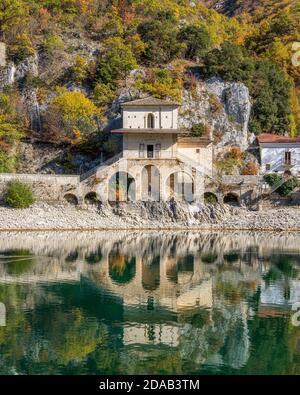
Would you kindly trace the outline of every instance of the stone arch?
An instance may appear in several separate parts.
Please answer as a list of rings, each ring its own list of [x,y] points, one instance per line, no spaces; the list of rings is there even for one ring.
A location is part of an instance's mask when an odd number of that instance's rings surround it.
[[[76,195],[71,193],[68,193],[64,195],[64,200],[70,205],[77,206],[79,202],[77,197]]]
[[[145,201],[151,200],[152,201],[160,201],[160,197],[161,193],[160,188],[160,178],[161,178],[159,169],[154,165],[149,164],[144,167],[143,167],[141,175],[141,184],[142,200]]]
[[[207,204],[217,204],[218,202],[218,196],[212,192],[205,192],[204,195],[204,203]]]
[[[155,119],[154,114],[150,113],[149,113],[147,117],[147,128],[150,129],[154,129],[155,125]]]
[[[226,194],[223,199],[224,204],[227,204],[233,206],[238,206],[240,205],[240,201],[239,196],[235,193],[230,192]]]
[[[121,254],[117,251],[112,251],[114,252],[110,253],[108,258],[109,262],[109,276],[113,283],[121,285],[129,284],[136,276],[136,257],[129,257],[125,255]]]
[[[92,191],[90,192],[88,192],[84,197],[84,202],[89,205],[94,205],[98,204],[99,200],[96,192]]]
[[[123,171],[118,171],[111,176],[108,181],[108,200],[111,202],[121,202],[136,201],[136,184],[135,180],[133,176],[127,172]]]
[[[144,259],[142,263],[142,285],[145,290],[152,291],[156,290],[159,287],[160,283],[160,257],[158,256],[154,258],[149,262],[148,262]]]
[[[168,177],[166,183],[166,195],[169,199],[173,198],[176,200],[184,200],[190,202],[194,201],[195,197],[195,185],[193,177],[188,173],[181,170],[170,173]]]

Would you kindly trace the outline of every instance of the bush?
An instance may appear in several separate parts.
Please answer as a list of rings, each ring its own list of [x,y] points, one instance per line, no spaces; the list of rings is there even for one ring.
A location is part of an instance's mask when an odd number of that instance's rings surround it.
[[[273,174],[267,174],[264,176],[264,180],[268,183],[270,187],[272,187],[281,182],[282,178],[281,176],[275,173],[271,173]]]
[[[233,147],[225,154],[225,158],[227,159],[231,159],[235,160],[240,161],[242,157],[242,152],[240,148],[238,147]]]
[[[7,204],[13,208],[27,208],[31,206],[35,201],[34,196],[32,190],[30,186],[19,181],[13,181],[9,183],[6,193],[5,198],[6,205]]]
[[[254,162],[247,162],[242,169],[242,175],[257,175],[258,173],[258,167],[256,163]]]
[[[290,178],[279,187],[276,191],[278,193],[282,196],[286,197],[290,195],[293,190],[299,186],[299,181],[295,178]],[[272,187],[276,186],[278,184],[283,180],[281,176],[275,173],[273,174],[268,174],[264,176],[264,180]]]
[[[297,179],[295,178],[290,178],[292,179],[288,179],[283,185],[278,188],[277,192],[282,196],[287,197],[291,194],[293,190],[299,186],[299,183]]]
[[[27,58],[34,55],[35,54],[35,50],[30,39],[28,35],[24,34],[19,34],[16,38],[14,43],[10,46],[9,47],[8,52],[10,59],[14,61],[15,63],[19,63],[23,61]]]
[[[200,137],[204,136],[208,134],[208,127],[202,123],[198,123],[200,124],[194,124],[191,129],[191,135],[194,137]]]

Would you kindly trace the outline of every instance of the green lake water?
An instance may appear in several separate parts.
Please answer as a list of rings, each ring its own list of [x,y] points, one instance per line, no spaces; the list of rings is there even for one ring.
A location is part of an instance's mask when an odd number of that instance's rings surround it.
[[[0,233],[0,300],[1,306],[0,325],[0,374],[300,374],[300,328],[295,317],[295,303],[300,302],[300,234],[246,233],[152,232],[134,232],[113,231],[109,232]]]

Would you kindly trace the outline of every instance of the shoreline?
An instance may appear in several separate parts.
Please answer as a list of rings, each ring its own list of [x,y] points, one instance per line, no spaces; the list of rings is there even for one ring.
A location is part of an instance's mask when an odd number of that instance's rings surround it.
[[[280,228],[280,229],[271,227],[269,228],[258,228],[244,227],[238,228],[219,226],[208,228],[210,227],[200,227],[202,226],[194,227],[190,226],[182,227],[184,226],[176,227],[178,226],[170,227],[159,227],[128,227],[124,228],[120,227],[119,228],[115,227],[89,228],[45,228],[0,228],[0,233],[17,232],[23,233],[25,232],[34,233],[61,232],[65,233],[70,232],[82,232],[86,233],[93,232],[118,231],[126,232],[127,231],[144,231],[142,232],[153,231],[184,232],[219,232],[224,231],[229,233],[238,231],[245,232],[279,233],[292,232],[300,232],[300,226],[297,228]]]
[[[161,203],[151,202],[131,205],[127,204],[121,204],[117,207],[112,207],[108,205],[97,208],[93,207],[81,208],[69,206],[54,206],[43,203],[39,203],[27,209],[18,210],[0,206],[0,233],[9,232],[53,232],[57,231],[66,232],[70,231],[75,232],[135,231],[156,231],[235,232],[241,231],[254,232],[300,232],[300,207],[283,207],[271,208],[259,211],[252,211],[245,208],[222,205],[217,206],[193,205],[178,202]]]

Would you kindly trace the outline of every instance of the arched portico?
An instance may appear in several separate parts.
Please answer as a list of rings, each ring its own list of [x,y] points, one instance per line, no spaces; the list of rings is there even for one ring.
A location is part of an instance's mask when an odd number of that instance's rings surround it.
[[[141,175],[141,195],[143,201],[160,201],[161,196],[160,183],[160,172],[159,168],[154,165],[150,164],[143,167]]]
[[[118,171],[112,175],[109,179],[108,184],[108,200],[111,202],[121,202],[136,201],[136,189],[135,180],[128,172],[122,171]]]
[[[166,186],[166,197],[169,199],[173,198],[177,200],[192,202],[195,198],[195,186],[193,177],[189,174],[181,170],[176,172],[171,173],[167,179]]]

